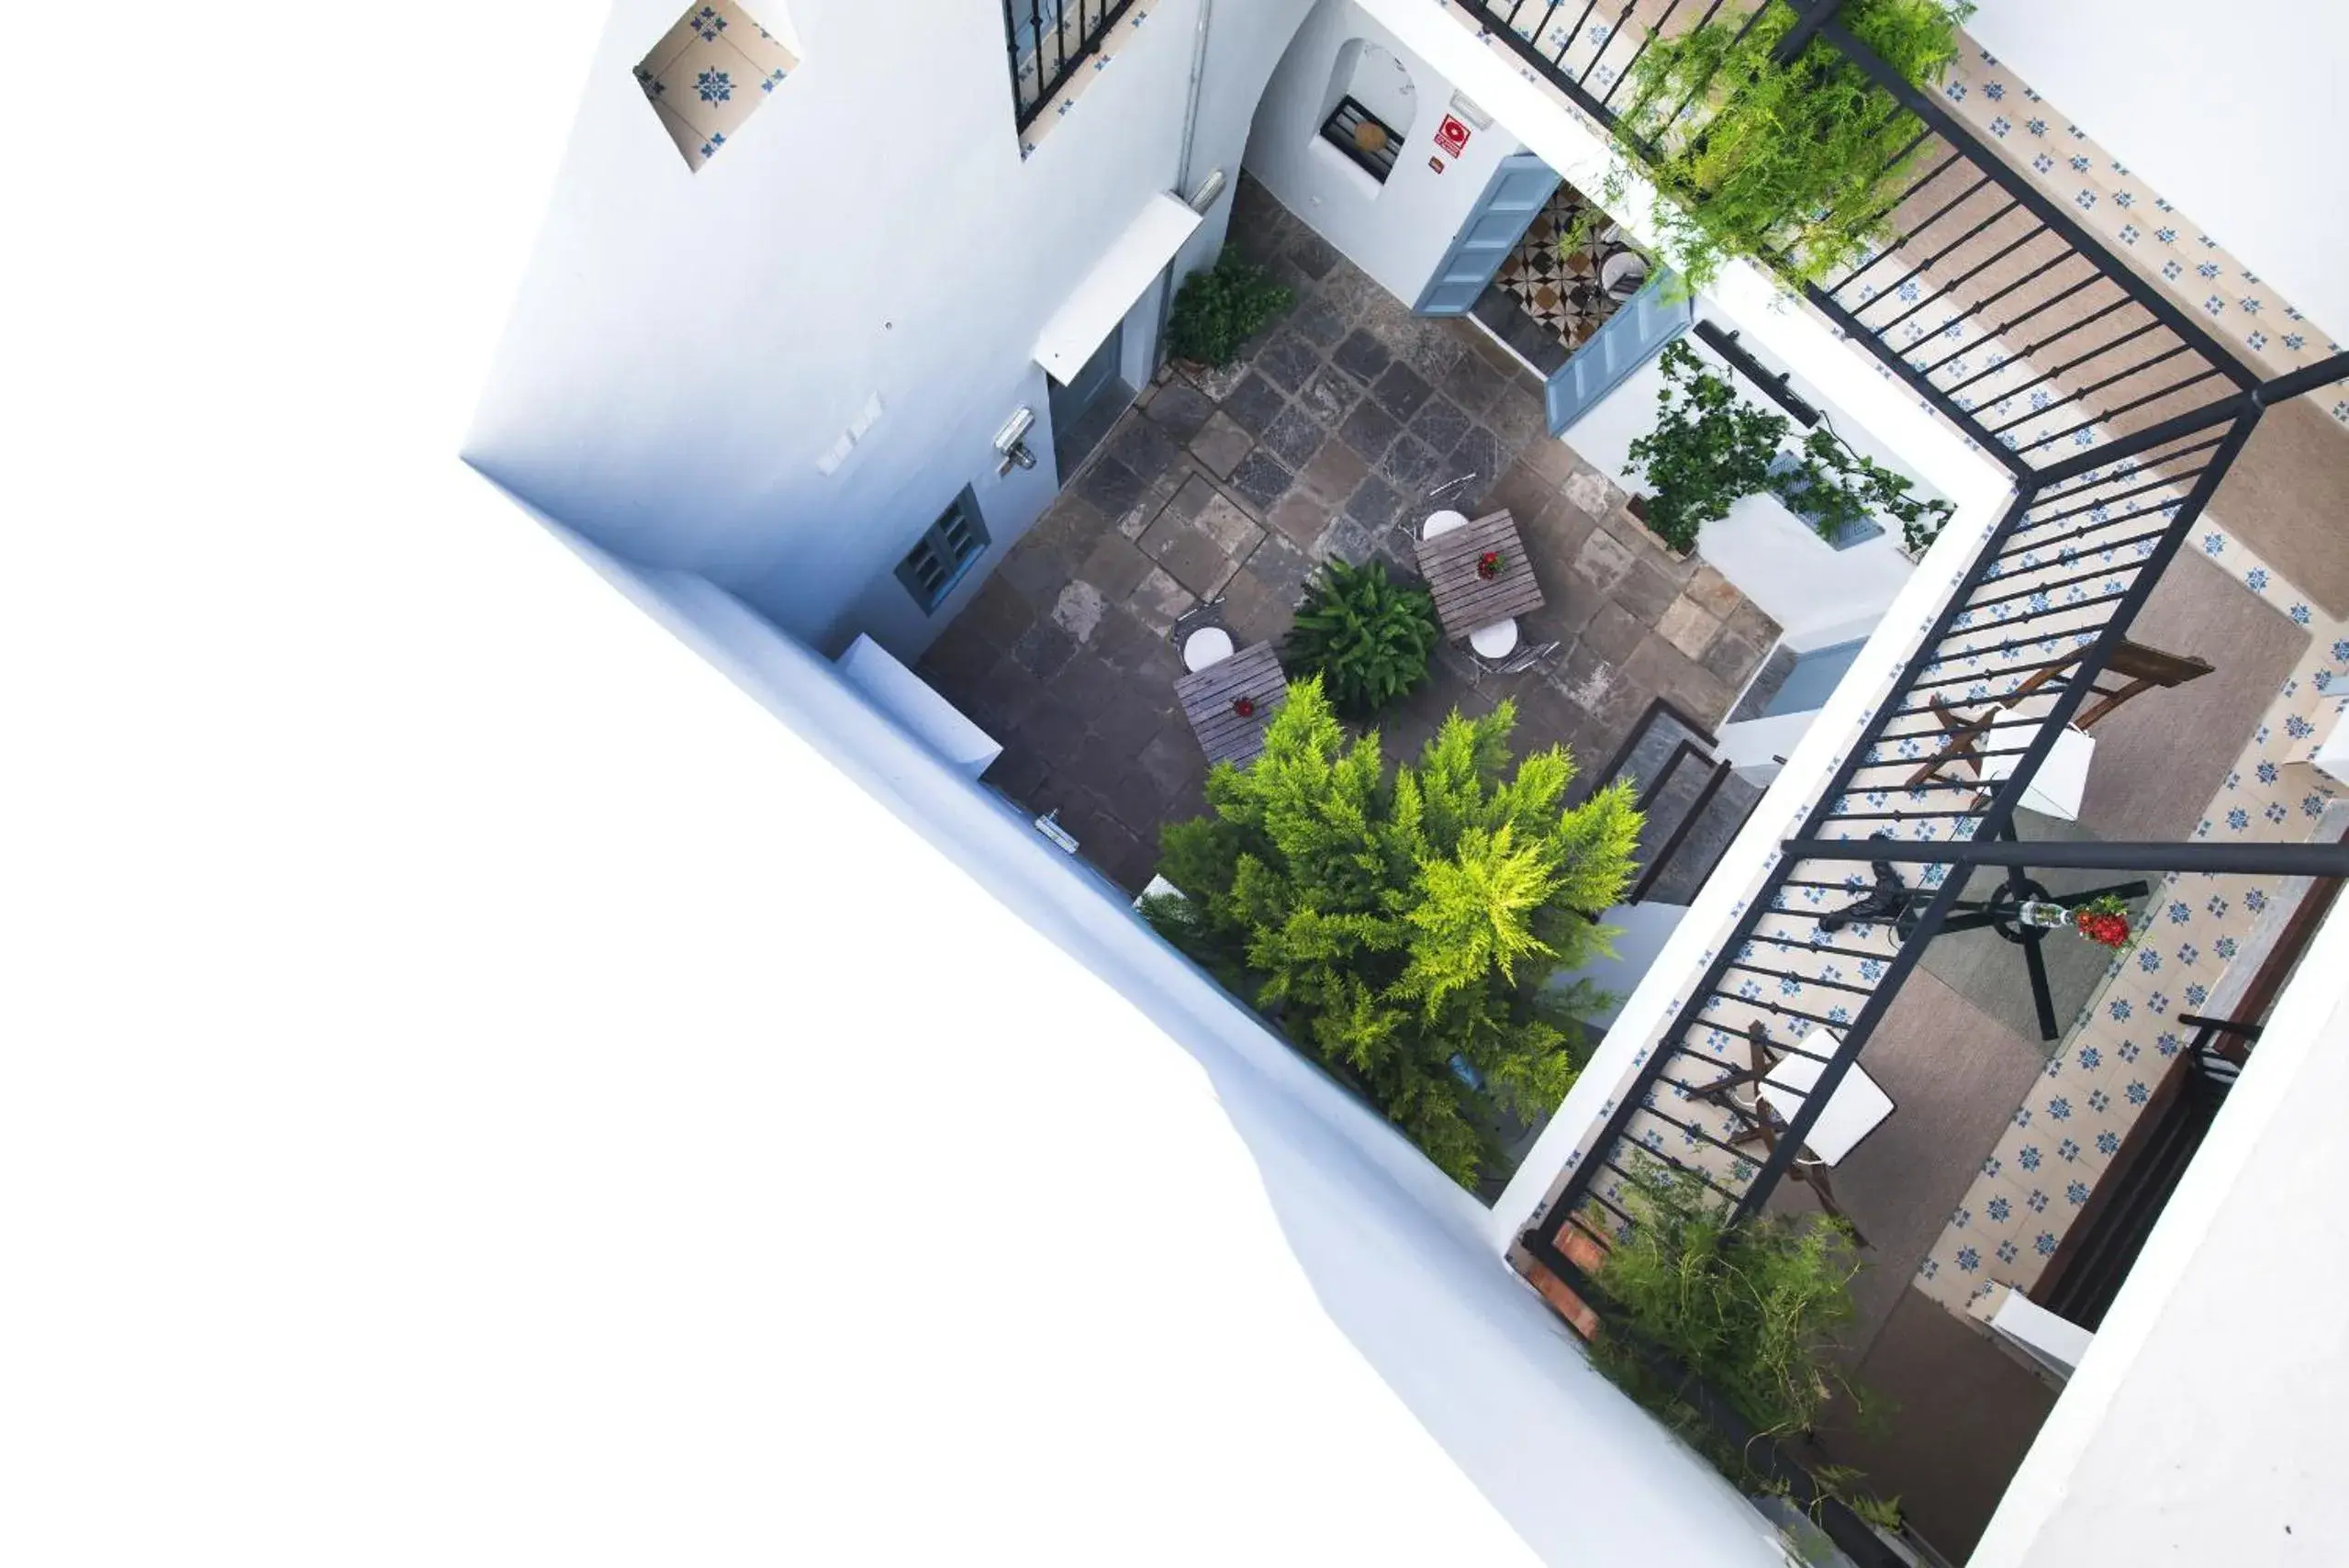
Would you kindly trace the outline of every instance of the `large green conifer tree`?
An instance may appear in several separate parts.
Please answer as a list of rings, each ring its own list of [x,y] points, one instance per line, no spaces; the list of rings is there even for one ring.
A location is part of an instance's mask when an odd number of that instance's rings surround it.
[[[1579,1067],[1580,1021],[1600,1000],[1587,986],[1547,983],[1605,953],[1612,930],[1594,922],[1628,884],[1640,823],[1628,784],[1599,790],[1577,808],[1563,803],[1575,767],[1565,749],[1553,745],[1510,769],[1511,704],[1472,722],[1454,713],[1415,763],[1385,777],[1377,733],[1349,741],[1314,679],[1292,685],[1258,759],[1245,770],[1221,764],[1208,778],[1209,815],[1164,828],[1162,873],[1186,896],[1147,901],[1146,913],[1162,932],[1360,1088],[1443,1170],[1471,1187],[1488,1160],[1495,1107],[1529,1123],[1555,1110]]]

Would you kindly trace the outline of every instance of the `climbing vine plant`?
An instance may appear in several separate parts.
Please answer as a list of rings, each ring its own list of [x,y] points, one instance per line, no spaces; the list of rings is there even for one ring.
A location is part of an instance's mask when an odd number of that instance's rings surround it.
[[[1789,65],[1775,64],[1772,52],[1796,19],[1794,7],[1769,0],[1758,18],[1717,20],[1650,44],[1632,69],[1630,95],[1617,132],[1660,195],[1651,216],[1659,232],[1679,254],[1685,290],[1707,283],[1731,255],[1751,258],[1795,286],[1854,266],[1886,239],[1896,201],[1930,150],[1917,139],[1924,127],[1830,43],[1814,39]],[[1936,86],[1959,50],[1958,28],[1973,9],[1970,0],[1845,0],[1839,21],[1907,80],[1921,86]],[[1610,206],[1622,199],[1627,181],[1620,170],[1608,185]]]

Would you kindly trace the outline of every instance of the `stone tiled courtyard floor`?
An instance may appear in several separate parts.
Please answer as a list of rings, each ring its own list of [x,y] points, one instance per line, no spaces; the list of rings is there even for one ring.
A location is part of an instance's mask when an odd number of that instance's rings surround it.
[[[937,641],[921,665],[924,678],[1005,745],[986,781],[1035,812],[1056,809],[1090,861],[1137,890],[1152,874],[1158,825],[1203,811],[1204,758],[1173,697],[1181,665],[1169,636],[1179,617],[1212,599],[1241,644],[1282,636],[1313,568],[1320,560],[1382,558],[1409,576],[1413,533],[1432,510],[1513,511],[1549,603],[1520,622],[1525,643],[1561,644],[1545,666],[1503,677],[1483,669],[1462,649],[1443,649],[1427,685],[1380,722],[1389,757],[1414,754],[1454,707],[1473,714],[1515,700],[1520,750],[1562,741],[1593,783],[1651,699],[1664,696],[1706,725],[1717,725],[1775,642],[1778,628],[1701,559],[1675,560],[1623,510],[1624,493],[1545,431],[1539,383],[1472,322],[1416,317],[1245,179],[1235,209],[1231,241],[1274,270],[1298,299],[1228,370],[1159,376]]]

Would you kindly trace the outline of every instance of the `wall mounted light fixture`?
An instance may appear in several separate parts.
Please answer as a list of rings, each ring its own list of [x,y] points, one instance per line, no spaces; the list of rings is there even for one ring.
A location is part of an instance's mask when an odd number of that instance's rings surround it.
[[[998,433],[992,444],[1000,459],[997,470],[999,476],[1007,476],[1013,466],[1033,470],[1037,459],[1024,443],[1024,438],[1035,423],[1033,410],[1023,406],[1016,411]]]

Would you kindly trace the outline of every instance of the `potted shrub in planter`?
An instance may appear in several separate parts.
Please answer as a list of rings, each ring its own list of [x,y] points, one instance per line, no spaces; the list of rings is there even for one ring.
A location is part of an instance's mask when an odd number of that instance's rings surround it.
[[[1776,1490],[1745,1448],[1730,1442],[1690,1397],[1689,1373],[1762,1439],[1784,1441],[1812,1430],[1831,1402],[1841,1397],[1864,1415],[1871,1401],[1839,1368],[1840,1334],[1857,1316],[1851,1287],[1862,1266],[1848,1226],[1820,1212],[1799,1216],[1766,1212],[1732,1224],[1728,1209],[1697,1174],[1643,1156],[1635,1159],[1624,1202],[1634,1224],[1606,1249],[1594,1278],[1613,1304],[1593,1349],[1593,1362],[1623,1390],[1688,1439],[1731,1479],[1756,1492]],[[1855,1491],[1851,1471],[1813,1466],[1810,1476],[1818,1488],[1840,1498],[1882,1539],[1898,1529],[1897,1506]]]
[[[1299,610],[1282,651],[1284,666],[1298,676],[1319,675],[1331,705],[1348,719],[1366,719],[1403,698],[1425,681],[1439,632],[1431,597],[1422,589],[1391,581],[1384,564],[1375,559],[1359,567],[1334,557],[1323,566]]]
[[[1656,426],[1629,443],[1629,469],[1645,476],[1653,492],[1632,514],[1670,550],[1682,555],[1695,549],[1702,525],[1726,517],[1733,502],[1763,487],[1788,427],[1785,419],[1743,403],[1728,382],[1710,372],[1685,342],[1676,339],[1666,345],[1661,360],[1666,382],[1659,394]]]
[[[1206,372],[1230,367],[1246,341],[1288,309],[1293,301],[1293,294],[1227,246],[1211,266],[1195,271],[1183,280],[1169,319],[1169,353],[1194,380]]]
[[[1653,486],[1653,496],[1633,498],[1627,509],[1676,557],[1694,550],[1703,524],[1726,518],[1736,501],[1769,490],[1830,543],[1848,529],[1883,514],[1900,523],[1915,554],[1936,535],[1952,510],[1949,502],[1915,497],[1908,480],[1853,451],[1829,427],[1815,430],[1792,452],[1784,445],[1793,427],[1787,418],[1746,403],[1728,378],[1715,373],[1685,342],[1677,339],[1665,346],[1661,362],[1664,375],[1655,427],[1629,444],[1629,466]]]

